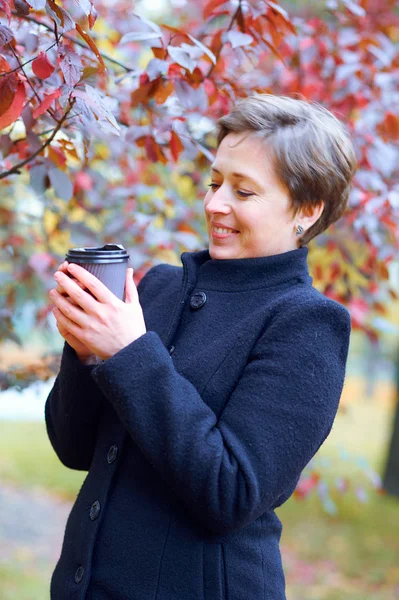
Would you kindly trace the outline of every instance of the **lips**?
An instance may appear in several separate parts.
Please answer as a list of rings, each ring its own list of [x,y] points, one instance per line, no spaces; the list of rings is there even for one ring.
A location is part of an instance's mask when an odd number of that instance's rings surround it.
[[[230,231],[234,232],[238,233],[239,231],[231,227],[221,223],[215,222],[213,223],[211,223],[211,228],[216,227],[226,229],[232,230]]]

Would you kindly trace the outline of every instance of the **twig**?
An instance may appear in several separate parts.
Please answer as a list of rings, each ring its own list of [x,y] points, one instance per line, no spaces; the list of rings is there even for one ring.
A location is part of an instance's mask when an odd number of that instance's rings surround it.
[[[17,67],[12,70],[0,73],[0,78],[6,76],[7,76],[20,69],[23,69],[23,67],[32,62],[38,57],[36,56],[22,64],[20,63],[18,67]],[[57,42],[55,42],[49,46],[44,52],[48,52],[53,46],[57,45]],[[60,37],[64,34],[62,34],[58,37]]]
[[[42,99],[40,97],[38,93],[35,89],[32,83],[28,77],[24,69],[18,56],[15,52],[10,43],[8,45],[10,48],[14,56],[19,64],[22,71],[27,80],[28,83],[34,93],[40,104],[42,103]],[[58,120],[49,108],[46,110],[57,123],[59,122]]]
[[[69,107],[62,118],[58,123],[57,127],[54,129],[52,134],[41,147],[30,156],[26,159],[16,165],[9,170],[2,173],[0,173],[0,180],[12,174],[16,173],[20,173],[19,169],[20,169],[32,160],[37,156],[51,143],[55,136],[61,128],[68,115],[72,108],[76,100],[74,97],[70,102],[70,106]]]
[[[205,78],[209,78],[219,59],[224,43],[222,42],[218,50],[215,55],[216,61],[216,62],[212,64]],[[239,0],[239,3],[237,8],[234,14],[226,31],[227,32],[229,32],[233,26],[238,14],[241,9],[241,0]]]
[[[55,34],[54,29],[49,25],[35,18],[30,15],[19,15],[16,11],[12,11],[13,15],[19,18],[35,23],[44,27],[52,33]],[[115,59],[104,53],[100,52],[101,56],[108,61],[117,65],[129,72],[135,70],[128,67]],[[59,37],[63,36],[64,38],[69,40],[75,43],[85,49],[89,49],[86,43],[76,38],[63,33]]]

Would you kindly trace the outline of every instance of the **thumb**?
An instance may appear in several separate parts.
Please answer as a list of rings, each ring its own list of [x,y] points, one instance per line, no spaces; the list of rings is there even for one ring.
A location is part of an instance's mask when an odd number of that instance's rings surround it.
[[[136,287],[134,283],[133,276],[134,271],[133,268],[128,268],[126,272],[125,293],[125,303],[132,303],[135,299],[137,295],[137,291]]]

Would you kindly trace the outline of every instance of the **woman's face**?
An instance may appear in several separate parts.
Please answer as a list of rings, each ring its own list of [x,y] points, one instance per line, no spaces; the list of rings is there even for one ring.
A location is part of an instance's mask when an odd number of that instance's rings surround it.
[[[228,134],[220,144],[212,168],[212,180],[211,187],[203,200],[209,238],[209,250],[212,259],[226,259],[260,257],[282,253],[297,248],[297,239],[295,233],[295,225],[301,222],[295,219],[291,211],[288,193],[283,187],[273,169],[263,141],[248,132]],[[228,228],[228,233],[216,228]]]

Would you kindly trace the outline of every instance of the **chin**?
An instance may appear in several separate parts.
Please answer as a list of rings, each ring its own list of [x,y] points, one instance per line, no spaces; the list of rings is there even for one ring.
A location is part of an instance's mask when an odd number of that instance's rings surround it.
[[[225,247],[227,248],[218,247],[210,243],[209,247],[209,251],[211,258],[212,259],[219,260],[228,259],[232,259],[236,257],[236,254],[233,249],[229,248]]]

